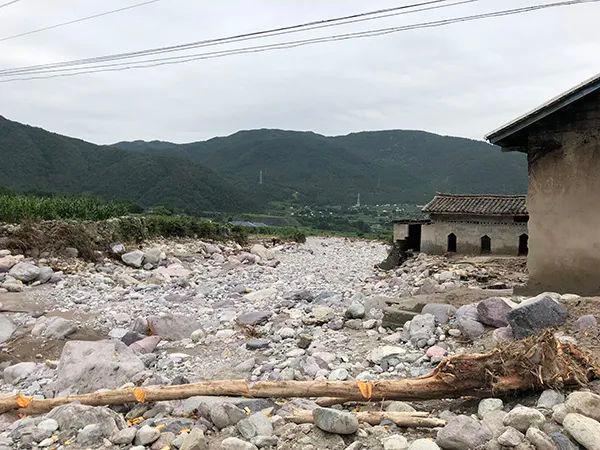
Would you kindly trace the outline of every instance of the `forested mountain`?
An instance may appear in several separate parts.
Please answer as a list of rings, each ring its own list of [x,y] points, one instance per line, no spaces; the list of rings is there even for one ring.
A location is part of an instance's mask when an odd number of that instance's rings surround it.
[[[0,185],[21,191],[39,191],[56,193],[89,194],[108,199],[127,199],[145,207],[162,205],[192,213],[204,211],[239,211],[258,207],[253,200],[219,175],[199,164],[175,155],[150,155],[126,151],[110,146],[100,146],[8,120],[0,116]]]
[[[263,129],[239,132],[227,137],[216,138],[206,141],[179,145],[162,142],[121,142],[114,146],[133,152],[184,157],[201,164],[236,182],[238,187],[250,193],[262,204],[272,200],[287,200],[295,198],[305,203],[349,205],[355,202],[358,192],[365,203],[422,203],[439,191],[457,193],[525,193],[527,183],[527,165],[525,156],[517,153],[502,153],[499,149],[484,142],[462,138],[443,136],[421,131],[399,130],[354,133],[345,136],[327,137],[315,133]],[[264,183],[259,185],[259,175],[262,170]]]

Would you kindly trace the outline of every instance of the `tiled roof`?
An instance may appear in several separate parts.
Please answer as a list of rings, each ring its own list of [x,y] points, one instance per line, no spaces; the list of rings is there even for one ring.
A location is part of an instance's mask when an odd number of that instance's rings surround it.
[[[482,215],[527,215],[526,204],[526,196],[520,195],[466,195],[438,194],[423,208],[423,212],[438,214],[459,214]]]

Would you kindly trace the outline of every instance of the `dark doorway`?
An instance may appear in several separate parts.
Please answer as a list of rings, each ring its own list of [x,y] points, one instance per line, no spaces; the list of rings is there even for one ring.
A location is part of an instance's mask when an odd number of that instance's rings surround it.
[[[421,240],[421,236],[422,224],[409,224],[408,229],[407,248],[416,252],[420,251]]]
[[[457,252],[457,239],[455,234],[453,233],[452,233],[448,235],[447,242],[447,251],[449,252],[453,252],[453,253]]]
[[[489,236],[486,235],[481,237],[481,254],[490,254],[491,252],[491,240]]]
[[[519,236],[519,240],[518,255],[521,256],[526,256],[528,253],[528,236],[527,234],[523,234]]]

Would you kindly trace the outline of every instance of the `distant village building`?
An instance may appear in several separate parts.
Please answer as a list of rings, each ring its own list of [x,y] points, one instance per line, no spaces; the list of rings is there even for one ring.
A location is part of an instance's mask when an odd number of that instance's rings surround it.
[[[531,293],[547,291],[569,292],[583,294],[600,294],[600,74],[486,136],[489,141],[502,147],[507,151],[516,151],[528,153],[529,181],[527,207],[531,217],[529,222],[530,248],[528,259],[529,278],[527,291]]]
[[[404,249],[434,254],[452,253],[471,254],[526,255],[528,251],[528,233],[527,228],[528,214],[525,206],[526,196],[490,195],[464,195],[438,194],[421,210],[430,217],[424,220],[395,220],[394,225],[394,241],[399,242]]]

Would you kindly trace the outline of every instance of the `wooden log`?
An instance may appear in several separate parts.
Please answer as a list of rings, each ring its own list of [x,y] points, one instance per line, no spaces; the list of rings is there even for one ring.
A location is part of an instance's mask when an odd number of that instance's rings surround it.
[[[372,425],[378,425],[384,420],[388,420],[395,423],[398,427],[421,427],[425,428],[442,427],[446,424],[446,421],[436,418],[430,418],[428,413],[424,412],[398,412],[376,411],[355,412],[359,422],[363,422]],[[285,419],[298,424],[309,423],[314,423],[313,414],[311,410],[296,410],[292,415],[285,417]]]
[[[323,397],[341,399],[345,401],[405,400],[422,400],[444,398],[455,398],[464,396],[499,395],[521,390],[554,388],[566,385],[583,384],[594,378],[600,378],[600,367],[590,353],[584,351],[569,343],[562,344],[549,332],[538,337],[516,342],[484,354],[457,355],[445,359],[427,376],[410,379],[367,381],[263,381],[252,383],[242,380],[204,381],[185,385],[157,386],[109,390],[87,394],[36,400],[19,395],[13,395],[0,398],[0,413],[16,409],[27,414],[46,412],[57,406],[74,402],[94,406],[112,405],[137,402],[152,402],[184,399],[194,396],[229,396],[263,398]]]

